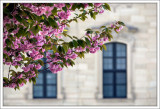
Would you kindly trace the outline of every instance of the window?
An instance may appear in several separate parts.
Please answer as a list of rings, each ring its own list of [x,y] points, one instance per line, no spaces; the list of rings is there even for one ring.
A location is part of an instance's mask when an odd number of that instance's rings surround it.
[[[127,85],[126,80],[127,80],[126,71],[126,63],[127,59],[126,52],[126,45],[121,43],[117,43],[113,42],[115,43],[108,43],[106,44],[107,50],[106,52],[104,49],[103,54],[103,98],[126,98],[127,89]]]
[[[43,70],[45,71],[41,71],[39,74],[37,80],[36,78],[36,83],[37,84],[33,85],[33,97],[36,98],[57,98],[57,74],[53,74],[49,69],[45,70],[43,69],[45,69],[49,66],[46,64],[39,70]],[[42,59],[44,62],[44,63],[46,62],[46,58],[42,58]]]

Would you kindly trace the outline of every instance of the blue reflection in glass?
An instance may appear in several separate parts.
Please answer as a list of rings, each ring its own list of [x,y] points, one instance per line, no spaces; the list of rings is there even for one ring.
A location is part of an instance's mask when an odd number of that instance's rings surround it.
[[[47,81],[47,84],[56,84],[56,74],[51,73],[47,73],[47,79],[46,77]]]
[[[105,70],[110,69],[114,68],[113,67],[113,59],[110,59],[106,58],[102,61],[104,61],[104,65],[103,66]]]
[[[41,86],[34,86],[34,97],[43,97],[43,87]]]
[[[56,86],[47,86],[47,96],[50,97],[56,96]]]
[[[119,58],[121,59],[116,59],[117,63],[116,64],[116,68],[119,69],[126,69],[126,59],[124,58]]]
[[[126,95],[126,86],[124,85],[117,85],[116,88],[117,89],[116,92],[117,97],[125,97]]]
[[[103,80],[104,84],[112,84],[113,82],[113,73],[111,72],[112,73],[106,72],[108,73],[104,73],[103,76]]]
[[[106,44],[107,50],[103,50],[104,56],[108,57],[112,57],[113,55],[113,45],[111,44]]]
[[[114,93],[113,89],[113,86],[111,85],[105,85],[103,88],[103,93],[105,97],[113,97],[113,91]]]

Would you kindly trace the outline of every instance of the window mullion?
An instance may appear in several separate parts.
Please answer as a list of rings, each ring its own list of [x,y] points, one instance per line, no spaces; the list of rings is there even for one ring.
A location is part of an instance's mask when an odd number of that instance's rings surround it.
[[[43,76],[44,74],[43,78],[43,82],[44,82],[43,86],[44,94],[44,98],[46,98],[46,73],[47,72],[43,71]],[[44,58],[44,63],[46,63],[46,58]],[[46,64],[44,64],[44,69],[46,69]],[[46,51],[45,54],[46,56]]]
[[[114,97],[116,97],[116,43],[113,43],[113,63],[114,67],[113,65],[114,71],[113,70],[114,77],[113,75],[114,85]]]

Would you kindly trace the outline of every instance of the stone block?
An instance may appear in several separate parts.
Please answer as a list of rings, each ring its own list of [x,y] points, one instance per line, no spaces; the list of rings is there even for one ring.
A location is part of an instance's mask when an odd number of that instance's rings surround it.
[[[149,34],[156,34],[157,32],[156,28],[152,28],[154,29],[150,28],[148,31]]]
[[[154,26],[156,30],[157,28],[156,29],[157,25],[157,22],[156,21],[152,21],[151,23],[150,21],[150,25],[153,29]]]
[[[95,98],[95,94],[90,92],[86,93],[88,92],[83,92],[85,93],[81,93],[80,92],[79,97],[84,99],[85,98],[89,98],[92,99],[90,98],[94,99]]]
[[[155,21],[156,23],[157,17],[155,16],[147,16],[146,19],[146,21],[152,22]]]
[[[145,4],[145,8],[150,9],[156,9],[157,8],[157,4],[155,3],[148,3],[150,4]]]
[[[146,10],[141,10],[141,15],[148,16],[156,16],[157,12],[156,9],[144,9]]]
[[[131,22],[138,23],[144,23],[146,21],[145,16],[139,15],[135,15],[131,16]]]

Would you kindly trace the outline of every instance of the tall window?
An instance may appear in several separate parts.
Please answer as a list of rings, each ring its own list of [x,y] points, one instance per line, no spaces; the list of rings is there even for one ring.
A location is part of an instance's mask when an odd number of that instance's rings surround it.
[[[43,70],[45,71],[41,71],[38,75],[38,78],[36,79],[36,83],[33,88],[33,97],[36,98],[56,98],[57,96],[57,74],[53,74],[48,68],[46,71],[46,69],[48,66],[48,64],[46,64],[39,70]],[[42,58],[42,59],[44,62],[45,64],[46,62],[46,58]]]
[[[118,43],[117,43],[113,42],[115,43],[110,43],[106,44],[107,50],[106,52],[104,49],[103,54],[103,98],[126,98],[127,89],[127,85],[126,80],[127,80],[126,71],[126,64],[127,60],[126,51],[126,44]]]

